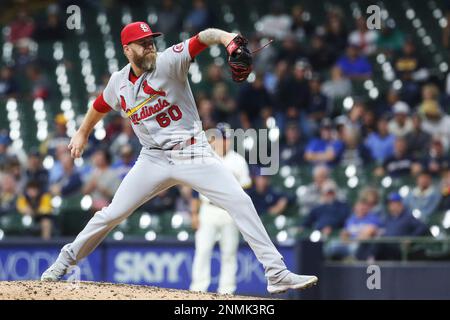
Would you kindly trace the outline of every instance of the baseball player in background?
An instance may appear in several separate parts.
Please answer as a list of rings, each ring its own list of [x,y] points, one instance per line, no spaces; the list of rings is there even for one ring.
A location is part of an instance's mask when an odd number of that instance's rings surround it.
[[[192,270],[192,282],[189,290],[206,292],[211,282],[211,259],[214,246],[217,241],[219,242],[221,259],[220,276],[217,292],[223,294],[233,294],[236,289],[237,253],[239,242],[239,231],[230,215],[224,210],[213,203],[206,197],[194,192],[194,198],[192,202],[192,225],[194,229],[197,229],[195,237],[195,253]],[[248,165],[244,157],[230,149],[231,145],[231,137],[230,126],[225,123],[217,123],[217,133],[211,143],[214,150],[222,159],[225,166],[234,176],[243,189],[249,188],[251,184]]]
[[[251,70],[251,54],[247,48],[248,41],[239,35],[216,29],[207,29],[184,41],[158,53],[153,39],[162,33],[154,33],[146,22],[134,22],[125,26],[120,34],[124,53],[129,62],[122,70],[113,73],[106,87],[88,110],[80,127],[72,138],[68,146],[73,158],[81,157],[94,126],[112,110],[119,112],[130,119],[134,131],[143,147],[135,164],[124,178],[109,205],[97,211],[73,242],[64,246],[57,259],[40,277],[45,281],[59,281],[67,272],[69,267],[76,264],[94,250],[111,230],[143,204],[162,191],[178,184],[188,185],[228,212],[259,261],[263,265],[268,283],[267,289],[271,294],[293,289],[305,288],[317,283],[317,277],[294,274],[288,270],[281,255],[271,241],[250,199],[232,173],[226,169],[222,161],[212,149],[202,128],[194,99],[187,76],[190,64],[194,58],[210,45],[222,44],[226,49],[233,79],[238,82],[246,80]]]

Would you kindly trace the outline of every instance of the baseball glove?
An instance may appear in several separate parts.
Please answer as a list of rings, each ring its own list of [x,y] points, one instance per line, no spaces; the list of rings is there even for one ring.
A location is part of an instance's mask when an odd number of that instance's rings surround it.
[[[228,64],[231,70],[232,76],[233,81],[237,82],[241,82],[246,80],[252,70],[252,56],[251,52],[247,49],[248,40],[238,34],[227,46],[226,48],[228,55]]]

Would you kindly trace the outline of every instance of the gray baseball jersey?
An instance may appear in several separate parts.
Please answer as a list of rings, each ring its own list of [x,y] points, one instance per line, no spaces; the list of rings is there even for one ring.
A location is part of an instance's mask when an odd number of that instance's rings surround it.
[[[187,77],[188,72],[192,58],[189,49],[189,40],[170,47],[162,52],[158,52],[156,62],[156,68],[152,73],[144,72],[133,84],[129,78],[131,65],[129,64],[119,71],[113,73],[103,93],[103,99],[112,109],[121,112],[122,116],[130,118],[135,133],[144,147],[152,148],[169,149],[180,142],[198,134],[202,129],[194,98]]]

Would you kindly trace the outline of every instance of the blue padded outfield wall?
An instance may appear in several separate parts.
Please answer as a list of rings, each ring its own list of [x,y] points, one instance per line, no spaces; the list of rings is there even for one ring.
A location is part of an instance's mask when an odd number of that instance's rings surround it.
[[[319,276],[319,285],[307,290],[290,292],[276,298],[327,299],[450,299],[450,261],[432,262],[389,262],[379,263],[381,274],[381,289],[368,289],[367,280],[370,275],[367,271],[368,264],[327,263],[322,259],[322,244],[303,241],[294,245],[278,247],[290,269],[302,274],[314,274]],[[182,242],[105,241],[86,259],[79,264],[81,280],[150,285],[166,288],[188,289],[191,278],[191,269],[194,252],[194,244],[188,241]],[[57,241],[43,242],[39,240],[28,241],[24,240],[16,241],[0,241],[0,280],[22,280],[39,279],[40,275],[56,258],[60,249],[66,242]],[[243,243],[239,249],[238,257],[237,294],[268,296],[263,269],[248,246]],[[211,292],[217,288],[220,256],[217,248],[213,254]]]
[[[91,281],[101,281],[133,284],[150,285],[167,288],[188,289],[191,279],[191,270],[194,253],[193,243],[127,242],[106,242],[101,245],[86,259],[79,264],[81,279]],[[39,279],[41,273],[56,259],[63,244],[59,242],[52,243],[34,242],[11,242],[1,241],[0,246],[0,280],[20,280]],[[240,246],[238,254],[237,293],[243,294],[266,295],[266,282],[263,269],[248,246],[244,244]],[[213,292],[217,288],[220,265],[220,253],[216,247],[213,255],[212,264],[212,283],[210,288]],[[278,247],[289,268],[296,270],[296,263],[293,246]]]

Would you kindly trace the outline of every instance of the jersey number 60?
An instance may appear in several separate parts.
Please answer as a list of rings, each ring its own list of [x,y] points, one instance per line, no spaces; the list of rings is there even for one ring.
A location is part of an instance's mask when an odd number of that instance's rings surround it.
[[[182,117],[182,113],[180,109],[177,105],[172,105],[166,112],[158,114],[155,118],[158,123],[161,127],[165,127],[169,126],[172,120],[177,121],[181,119]]]

